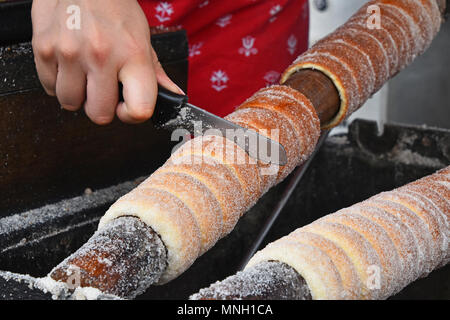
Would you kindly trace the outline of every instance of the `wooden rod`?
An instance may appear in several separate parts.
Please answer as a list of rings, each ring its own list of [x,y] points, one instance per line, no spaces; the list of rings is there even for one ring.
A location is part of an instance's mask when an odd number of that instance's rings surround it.
[[[322,124],[329,123],[338,112],[340,105],[340,99],[338,91],[330,78],[321,72],[316,70],[300,70],[290,76],[284,84],[304,94],[311,102],[315,108],[321,123]]]
[[[167,266],[167,254],[165,246],[158,235],[149,227],[138,218],[130,217],[122,217],[115,220],[103,229],[97,232],[76,252],[52,270],[49,275],[52,279],[66,283],[73,290],[79,287],[91,287],[96,288],[105,293],[114,295],[122,298],[131,299],[144,292],[149,287],[160,279]]]

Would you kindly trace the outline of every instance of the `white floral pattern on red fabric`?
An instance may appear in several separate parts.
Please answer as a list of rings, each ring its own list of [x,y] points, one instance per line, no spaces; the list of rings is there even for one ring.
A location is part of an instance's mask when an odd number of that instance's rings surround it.
[[[271,17],[270,18],[269,20],[272,24],[277,18],[277,14],[282,11],[282,6],[280,4],[276,4],[271,8],[269,12]]]
[[[280,73],[291,64],[295,57],[307,49],[309,13],[308,0],[138,0],[151,26],[173,27],[183,26],[187,33],[189,45],[189,67],[187,92],[192,103],[217,115],[224,116],[234,111],[234,107],[240,104],[261,88],[278,82]]]
[[[227,84],[229,80],[227,73],[221,70],[220,70],[213,72],[213,73],[210,79],[212,88],[219,92],[227,88],[228,86]]]
[[[223,28],[231,24],[232,14],[229,14],[222,17],[217,20],[216,24],[222,28]]]
[[[171,17],[170,17],[174,12],[174,10],[173,5],[167,2],[159,2],[157,6],[156,7],[156,12],[155,16],[159,21],[159,22],[163,23],[171,20]]]
[[[269,71],[265,74],[264,79],[266,82],[266,86],[273,85],[277,83],[280,79],[281,73],[276,71],[275,71],[271,70],[273,71]]]
[[[294,55],[297,50],[297,46],[298,42],[297,38],[293,35],[291,35],[288,39],[287,44],[288,48],[288,52],[292,55]]]
[[[189,47],[189,57],[192,58],[196,56],[202,55],[201,54],[201,49],[203,45],[203,42],[198,43],[194,44]]]
[[[243,38],[242,39],[242,46],[243,47],[239,48],[239,54],[242,54],[246,56],[247,57],[258,54],[258,49],[254,47],[256,38],[255,38],[251,36],[247,36]]]
[[[205,7],[209,4],[209,0],[204,0],[206,1],[201,2],[198,7],[201,8]]]

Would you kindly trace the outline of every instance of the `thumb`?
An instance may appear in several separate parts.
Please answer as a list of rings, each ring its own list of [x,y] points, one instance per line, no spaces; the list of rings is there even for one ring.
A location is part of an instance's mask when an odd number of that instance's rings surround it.
[[[155,70],[154,69],[157,82],[162,86],[171,91],[180,94],[185,95],[184,91],[171,80],[166,73],[163,68],[158,58],[156,53],[152,47],[153,62]]]

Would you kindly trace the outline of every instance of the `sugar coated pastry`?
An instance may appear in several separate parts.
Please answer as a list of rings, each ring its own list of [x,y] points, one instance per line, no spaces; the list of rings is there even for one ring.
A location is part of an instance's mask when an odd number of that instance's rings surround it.
[[[281,83],[285,83],[290,76],[302,69],[309,69],[321,71],[331,79],[340,95],[341,103],[339,111],[332,120],[321,125],[325,129],[331,128],[338,125],[366,102],[368,98],[380,89],[383,84],[412,62],[419,55],[423,54],[439,31],[442,21],[442,16],[439,6],[435,0],[374,0],[368,2],[343,25],[334,32],[314,45],[309,50],[298,57],[282,76]]]
[[[249,99],[235,112],[229,115],[227,119],[281,143],[286,150],[288,162],[283,166],[274,165],[253,159],[229,137],[212,134],[196,137],[187,142],[175,151],[167,162],[134,190],[117,201],[101,220],[99,228],[102,228],[116,218],[123,216],[136,216],[153,229],[161,238],[168,252],[168,266],[159,283],[165,283],[175,278],[183,272],[202,254],[212,247],[218,240],[231,232],[242,215],[270,188],[284,179],[299,165],[306,161],[313,151],[320,135],[320,122],[315,110],[310,101],[302,94],[291,88],[284,86],[273,86],[261,90]]]
[[[265,261],[277,261],[289,265],[308,283],[312,299],[385,299],[393,295],[415,280],[448,263],[450,254],[449,239],[449,199],[450,184],[444,184],[428,192],[429,186],[448,179],[449,167],[432,175],[392,191],[382,193],[355,205],[324,217],[274,242],[255,254],[248,264],[246,270]]]

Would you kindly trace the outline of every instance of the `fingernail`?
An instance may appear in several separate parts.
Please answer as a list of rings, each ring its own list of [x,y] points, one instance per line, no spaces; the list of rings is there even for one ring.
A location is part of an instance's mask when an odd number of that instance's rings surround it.
[[[181,94],[186,95],[186,94],[179,86],[174,83],[174,85],[178,90]]]

